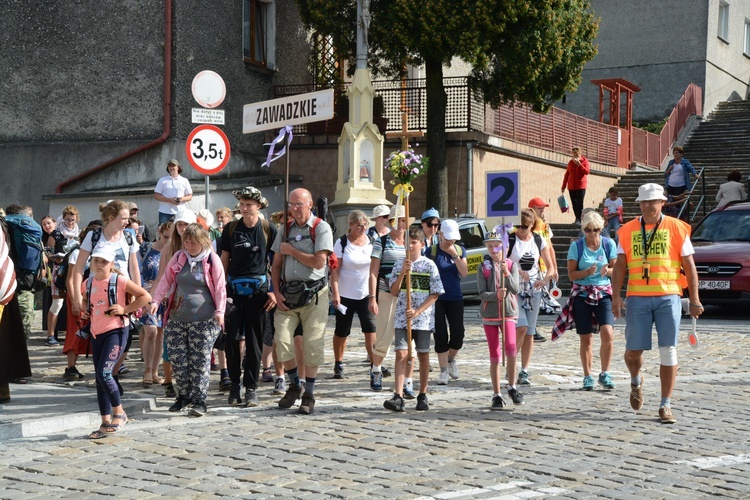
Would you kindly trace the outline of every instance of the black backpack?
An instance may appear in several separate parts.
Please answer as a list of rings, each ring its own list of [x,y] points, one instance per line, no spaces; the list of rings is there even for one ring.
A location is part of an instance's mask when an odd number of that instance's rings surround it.
[[[76,245],[69,251],[65,255],[60,265],[59,265],[54,285],[58,289],[60,296],[66,295],[67,290],[67,282],[68,272],[70,267],[69,260],[71,253],[79,248],[79,246],[76,242]],[[88,277],[85,275],[84,279]]]

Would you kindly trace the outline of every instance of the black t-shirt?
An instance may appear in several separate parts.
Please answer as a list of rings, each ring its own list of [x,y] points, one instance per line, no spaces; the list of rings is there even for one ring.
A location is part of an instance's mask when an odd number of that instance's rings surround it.
[[[230,231],[231,223],[225,226],[222,233],[220,246],[222,251],[229,252],[230,257],[227,276],[235,277],[256,275],[265,275],[267,271],[267,264],[270,260],[269,256],[272,243],[276,237],[277,230],[274,224],[269,224],[270,241],[266,242],[262,226],[263,222],[259,219],[255,227],[251,228],[246,227],[242,220],[239,220],[230,240]]]

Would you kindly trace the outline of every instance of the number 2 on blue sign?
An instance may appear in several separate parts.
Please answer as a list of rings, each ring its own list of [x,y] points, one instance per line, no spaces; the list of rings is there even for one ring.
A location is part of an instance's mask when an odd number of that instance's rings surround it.
[[[488,217],[517,217],[519,214],[519,182],[520,172],[516,171],[506,171],[502,172],[487,172],[487,204],[486,208]]]

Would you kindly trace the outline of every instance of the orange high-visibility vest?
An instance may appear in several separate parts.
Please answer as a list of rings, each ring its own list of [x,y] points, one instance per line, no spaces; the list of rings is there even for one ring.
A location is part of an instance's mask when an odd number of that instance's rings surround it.
[[[647,257],[647,261],[650,265],[648,284],[643,275],[643,260],[644,245],[642,241],[642,229],[640,217],[632,220],[622,226],[618,233],[620,244],[624,250],[627,261],[628,273],[627,296],[659,296],[676,294],[682,296],[683,289],[687,287],[687,278],[681,271],[681,250],[684,243],[690,234],[690,226],[686,223],[673,217],[663,216],[651,244]],[[646,225],[646,237],[650,239],[650,232],[656,225]]]

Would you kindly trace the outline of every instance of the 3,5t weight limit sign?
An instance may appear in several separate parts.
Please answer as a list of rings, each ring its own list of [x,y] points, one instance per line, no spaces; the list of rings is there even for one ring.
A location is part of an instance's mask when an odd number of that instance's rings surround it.
[[[210,175],[220,172],[228,163],[230,156],[230,147],[228,139],[224,132],[218,128],[212,125],[202,125],[197,127],[189,134],[186,144],[186,155],[191,165],[198,171],[206,175]]]

